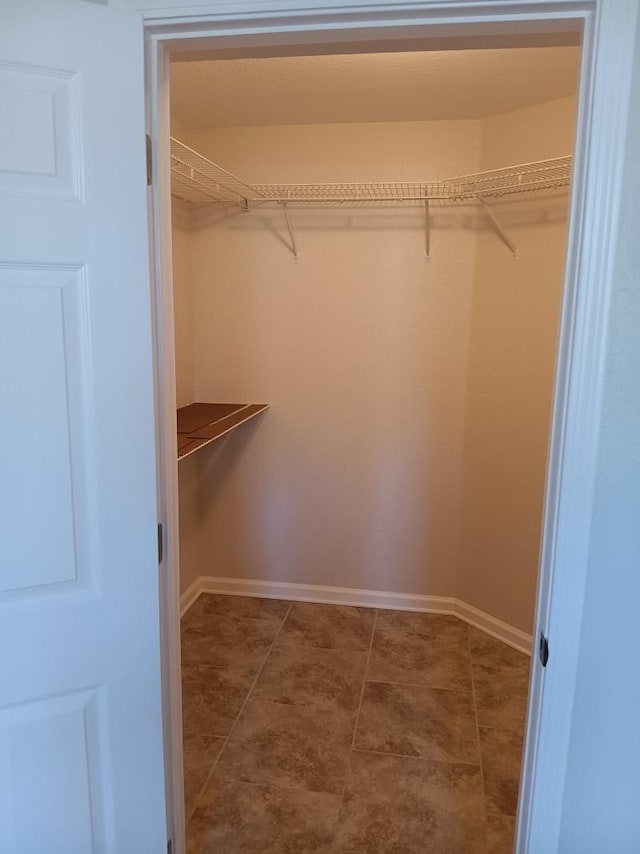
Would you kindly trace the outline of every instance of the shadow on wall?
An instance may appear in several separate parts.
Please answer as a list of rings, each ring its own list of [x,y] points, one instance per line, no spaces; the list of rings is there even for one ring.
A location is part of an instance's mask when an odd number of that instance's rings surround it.
[[[206,497],[212,503],[216,502],[225,489],[227,482],[233,473],[258,428],[267,413],[242,425],[242,429],[234,431],[202,449],[199,453],[200,468],[199,472],[200,480],[200,487],[204,486]]]
[[[312,460],[295,443],[287,411],[279,411],[277,404],[258,421],[200,452],[199,491],[199,518],[206,537],[202,558],[202,573],[211,575],[312,583],[321,567],[313,564],[330,560],[334,585],[352,586],[343,576],[344,568],[363,567],[367,572],[358,582],[378,590],[397,590],[397,567],[414,563],[416,552],[427,557],[420,569],[444,563],[439,528],[447,526],[454,499],[446,482],[431,482],[429,490],[424,490],[423,473],[434,469],[428,450],[408,455],[401,446],[381,447],[381,437],[387,432],[381,424],[369,423],[361,438],[358,457],[353,456],[353,471],[345,471],[344,459],[338,463],[330,443],[319,443]],[[292,442],[274,450],[271,435],[290,432]],[[418,526],[414,525],[416,515],[424,521]],[[406,436],[414,447],[414,437]],[[265,450],[271,453],[266,462]]]

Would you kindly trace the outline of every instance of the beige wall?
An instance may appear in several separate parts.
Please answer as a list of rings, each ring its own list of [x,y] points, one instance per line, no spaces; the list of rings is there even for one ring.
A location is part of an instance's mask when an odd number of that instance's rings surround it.
[[[201,564],[202,544],[202,537],[199,506],[200,499],[199,490],[199,483],[200,461],[196,455],[191,455],[179,462],[179,517],[180,589],[183,593],[197,577],[202,574]]]
[[[290,211],[301,257],[296,262],[286,247],[288,237],[281,212],[200,210],[193,216],[192,249],[195,399],[267,401],[273,407],[265,417],[192,458],[199,468],[199,518],[185,517],[181,537],[201,531],[201,552],[191,551],[182,582],[198,573],[459,597],[524,630],[529,630],[534,598],[549,405],[566,224],[564,200],[502,205],[498,211],[519,245],[516,261],[472,208],[433,207],[431,261],[423,258],[423,213],[418,209],[338,208]],[[572,148],[573,99],[564,99],[481,122],[438,122],[227,129],[189,132],[193,145],[250,181],[397,180],[439,177],[569,152]]]
[[[531,632],[535,600],[548,433],[566,238],[566,196],[497,204],[494,209],[518,248],[514,259],[487,224],[479,230],[468,367],[468,393],[465,426],[464,476],[458,592],[459,598],[526,632]],[[575,98],[566,98],[492,118],[483,123],[482,169],[491,169],[502,165],[563,155],[573,151]]]
[[[460,497],[465,383],[476,235],[467,209],[434,211],[433,259],[424,259],[423,209],[333,208],[290,212],[301,255],[296,262],[286,247],[287,236],[281,211],[238,214],[214,227],[210,210],[196,216],[193,236],[196,348],[196,394],[199,399],[268,401],[272,408],[259,422],[238,432],[217,448],[200,453],[203,571],[215,575],[454,595]],[[480,164],[480,126],[478,122],[437,122],[408,124],[303,126],[193,132],[194,145],[251,181],[420,179],[470,171]]]
[[[186,144],[191,145],[191,129],[181,121],[172,113],[170,116],[170,134]]]
[[[177,406],[181,407],[194,401],[194,386],[195,378],[194,355],[193,300],[193,280],[191,255],[192,247],[189,210],[187,206],[179,200],[173,199],[172,204],[172,240],[174,295],[174,311]]]

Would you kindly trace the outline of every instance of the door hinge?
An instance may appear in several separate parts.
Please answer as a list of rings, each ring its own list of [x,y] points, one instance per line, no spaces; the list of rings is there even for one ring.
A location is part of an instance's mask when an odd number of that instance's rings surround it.
[[[539,656],[542,667],[546,667],[548,661],[549,655],[549,647],[548,640],[542,631],[540,632],[539,651]]]
[[[164,545],[163,526],[161,522],[158,522],[157,527],[157,536],[158,558],[158,563],[161,564],[163,560],[164,556]]]
[[[146,168],[147,184],[149,187],[152,183],[152,143],[150,135],[146,134],[145,138],[146,146]]]
[[[173,846],[172,841],[170,838],[167,842],[167,854],[173,854]]]

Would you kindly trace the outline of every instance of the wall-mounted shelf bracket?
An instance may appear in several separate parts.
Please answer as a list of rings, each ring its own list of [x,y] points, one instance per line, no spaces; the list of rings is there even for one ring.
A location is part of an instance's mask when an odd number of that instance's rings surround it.
[[[297,248],[289,217],[287,209],[287,204],[283,200],[282,207],[288,230],[290,239],[290,247],[293,255],[296,261],[298,257]]]
[[[391,182],[300,184],[249,184],[175,138],[171,136],[171,178],[173,195],[186,201],[199,204],[236,203],[245,213],[256,204],[270,203],[282,206],[290,239],[289,246],[294,258],[298,257],[297,246],[288,213],[288,204],[316,204],[423,203],[425,218],[425,256],[430,258],[430,200],[451,204],[480,202],[497,233],[515,257],[516,247],[501,225],[486,199],[507,198],[533,192],[561,192],[570,186],[573,157],[568,155],[539,161],[534,161],[442,180]]]
[[[496,231],[502,240],[510,250],[514,258],[516,254],[516,247],[511,238],[507,235],[492,209],[482,196],[477,196],[478,200],[483,207]]]
[[[429,199],[425,198],[424,202],[425,216],[425,256],[428,260],[430,257],[430,222]]]

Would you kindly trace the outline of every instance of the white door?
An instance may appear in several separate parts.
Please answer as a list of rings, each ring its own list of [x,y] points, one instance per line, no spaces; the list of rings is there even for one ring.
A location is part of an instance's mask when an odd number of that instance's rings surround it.
[[[81,0],[1,0],[0,13],[0,851],[4,854],[166,853],[160,675],[152,348],[147,238],[142,23],[134,13]]]

